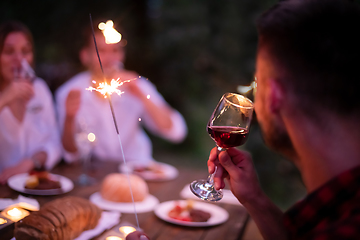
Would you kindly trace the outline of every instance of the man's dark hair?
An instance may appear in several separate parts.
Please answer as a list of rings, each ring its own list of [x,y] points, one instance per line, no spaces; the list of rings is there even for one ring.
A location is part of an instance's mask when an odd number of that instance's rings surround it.
[[[360,117],[360,97],[358,92],[360,88],[360,10],[358,4],[345,0],[289,0],[280,2],[266,12],[258,19],[257,26],[259,37],[259,50],[265,49],[273,60],[278,64],[285,73],[277,79],[283,83],[285,87],[297,96],[299,107],[315,117],[317,115],[315,110],[320,108],[346,115],[354,114]]]

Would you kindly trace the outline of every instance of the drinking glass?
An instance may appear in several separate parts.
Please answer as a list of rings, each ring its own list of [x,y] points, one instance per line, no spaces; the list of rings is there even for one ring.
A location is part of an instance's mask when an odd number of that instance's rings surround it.
[[[242,145],[246,142],[248,135],[253,112],[253,104],[251,100],[241,95],[234,93],[225,93],[220,100],[211,116],[207,125],[207,131],[216,144],[219,151],[224,151],[229,148]],[[191,183],[190,186],[191,191],[198,197],[204,200],[211,201],[218,201],[222,199],[223,195],[222,190],[216,190],[214,187],[214,176],[218,167],[215,167],[215,171],[205,180],[196,180]]]
[[[82,174],[78,177],[77,183],[82,186],[91,185],[95,182],[95,179],[91,177],[87,174],[89,165],[91,159],[93,146],[95,143],[96,136],[88,128],[85,123],[81,122],[80,122],[77,128],[77,132],[75,134],[75,141],[80,157],[83,166],[82,170]]]

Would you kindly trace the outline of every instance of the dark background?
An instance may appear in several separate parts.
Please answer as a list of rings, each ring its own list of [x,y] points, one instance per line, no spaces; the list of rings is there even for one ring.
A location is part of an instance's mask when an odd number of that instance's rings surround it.
[[[185,141],[178,145],[171,144],[152,136],[155,158],[163,159],[166,155],[170,161],[195,167],[206,168],[206,163],[210,149],[214,146],[205,129],[208,119],[222,94],[226,92],[237,92],[237,85],[247,85],[252,81],[254,70],[257,39],[255,24],[255,20],[259,14],[277,1],[273,0],[202,0],[174,0],[170,1],[152,0],[105,0],[99,1],[69,0],[57,1],[53,0],[19,1],[1,0],[0,5],[0,22],[11,19],[20,20],[28,26],[34,35],[36,47],[36,73],[46,81],[53,92],[64,82],[82,69],[77,58],[79,47],[81,29],[88,24],[90,29],[89,12],[93,19],[112,19],[127,41],[127,59],[124,66],[128,69],[134,70],[151,80],[169,103],[181,112],[187,121],[189,132]],[[255,116],[249,140],[242,148],[251,152],[264,190],[281,208],[285,209],[303,196],[305,192],[297,171],[291,163],[266,148],[263,143]]]

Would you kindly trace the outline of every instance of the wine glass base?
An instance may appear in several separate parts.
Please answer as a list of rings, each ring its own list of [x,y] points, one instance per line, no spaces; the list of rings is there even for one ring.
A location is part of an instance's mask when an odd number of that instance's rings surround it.
[[[76,182],[78,184],[76,185],[83,186],[88,186],[92,185],[96,183],[96,180],[95,179],[91,177],[86,174],[81,174],[78,178]]]
[[[193,181],[190,185],[190,188],[191,190],[195,195],[203,200],[216,202],[217,201],[221,200],[223,197],[223,195],[222,190],[217,190],[210,184],[209,184],[207,180],[195,180],[197,181]]]

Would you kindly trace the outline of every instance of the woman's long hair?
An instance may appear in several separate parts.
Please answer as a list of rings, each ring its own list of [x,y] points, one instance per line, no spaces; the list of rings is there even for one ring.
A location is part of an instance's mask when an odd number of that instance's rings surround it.
[[[7,37],[10,33],[19,32],[23,33],[32,46],[32,50],[34,53],[34,44],[33,37],[29,29],[22,23],[18,21],[13,20],[2,23],[0,26],[0,55],[2,54],[4,46],[5,41]],[[4,82],[1,70],[1,61],[0,64],[0,86],[2,86],[3,82]],[[33,62],[29,64],[33,65]]]

